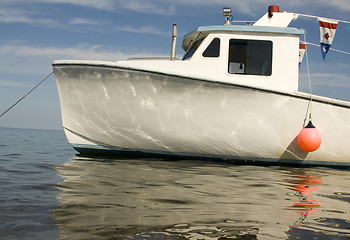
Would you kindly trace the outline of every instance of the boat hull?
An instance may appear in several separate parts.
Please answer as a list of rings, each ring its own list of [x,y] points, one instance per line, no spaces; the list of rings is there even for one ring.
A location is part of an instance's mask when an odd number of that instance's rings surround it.
[[[68,141],[79,153],[98,153],[121,154],[223,159],[250,163],[323,165],[332,166],[350,166],[350,107],[319,101],[313,101],[312,106],[313,123],[322,134],[322,145],[316,152],[306,153],[297,145],[297,137],[303,125],[309,101],[306,97],[286,93],[276,92],[173,75],[114,66],[66,64],[58,64],[53,66],[60,99],[63,125]]]

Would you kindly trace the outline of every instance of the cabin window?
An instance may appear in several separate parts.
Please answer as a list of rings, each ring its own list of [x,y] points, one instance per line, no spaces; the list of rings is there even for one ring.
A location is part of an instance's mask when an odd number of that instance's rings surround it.
[[[218,38],[214,38],[212,41],[203,53],[203,57],[219,57],[220,53],[220,39]]]
[[[270,76],[272,72],[272,41],[251,40],[231,39],[229,43],[229,64],[228,69],[230,74],[236,74],[259,75]]]
[[[199,39],[193,43],[189,49],[187,51],[182,60],[185,60],[191,58],[200,45],[204,39],[205,38],[200,38],[202,39]]]

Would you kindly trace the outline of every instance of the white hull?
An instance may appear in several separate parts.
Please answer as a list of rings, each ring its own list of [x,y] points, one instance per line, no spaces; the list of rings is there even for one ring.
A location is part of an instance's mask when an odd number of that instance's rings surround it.
[[[295,140],[302,127],[309,99],[301,94],[288,94],[251,88],[147,71],[135,70],[115,66],[80,64],[54,64],[54,72],[57,82],[61,105],[63,126],[68,140],[73,147],[81,153],[99,151],[114,153],[154,154],[168,156],[197,157],[205,157],[221,159],[249,161],[277,164],[307,164],[346,166],[350,166],[350,105],[345,102],[329,99],[314,99],[312,106],[313,123],[322,134],[322,145],[317,151],[309,153],[302,151]]]

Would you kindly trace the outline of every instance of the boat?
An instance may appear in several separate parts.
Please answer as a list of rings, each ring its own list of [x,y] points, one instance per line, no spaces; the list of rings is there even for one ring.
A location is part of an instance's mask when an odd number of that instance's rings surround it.
[[[223,14],[226,20],[224,25],[201,26],[183,37],[182,47],[185,51],[183,59],[176,59],[175,55],[177,28],[174,24],[172,49],[170,58],[143,58],[112,62],[102,61],[57,60],[52,63],[60,100],[63,128],[67,138],[72,147],[82,154],[156,157],[167,158],[213,159],[252,164],[350,167],[350,102],[298,91],[299,73],[299,47],[305,30],[289,27],[290,22],[298,16],[292,13],[280,12],[278,6],[274,5],[269,7],[265,15],[253,24],[233,25],[230,20],[230,9],[223,8]],[[300,137],[303,130],[311,132],[305,143],[313,145],[310,149],[304,146]]]

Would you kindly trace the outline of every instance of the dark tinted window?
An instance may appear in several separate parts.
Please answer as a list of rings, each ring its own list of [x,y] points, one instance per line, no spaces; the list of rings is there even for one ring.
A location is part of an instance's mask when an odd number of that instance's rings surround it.
[[[272,41],[249,40],[231,39],[229,47],[229,73],[234,74],[238,74],[261,75],[270,76],[272,72]]]
[[[220,39],[218,38],[213,39],[212,41],[203,53],[203,57],[219,57],[220,53]]]

